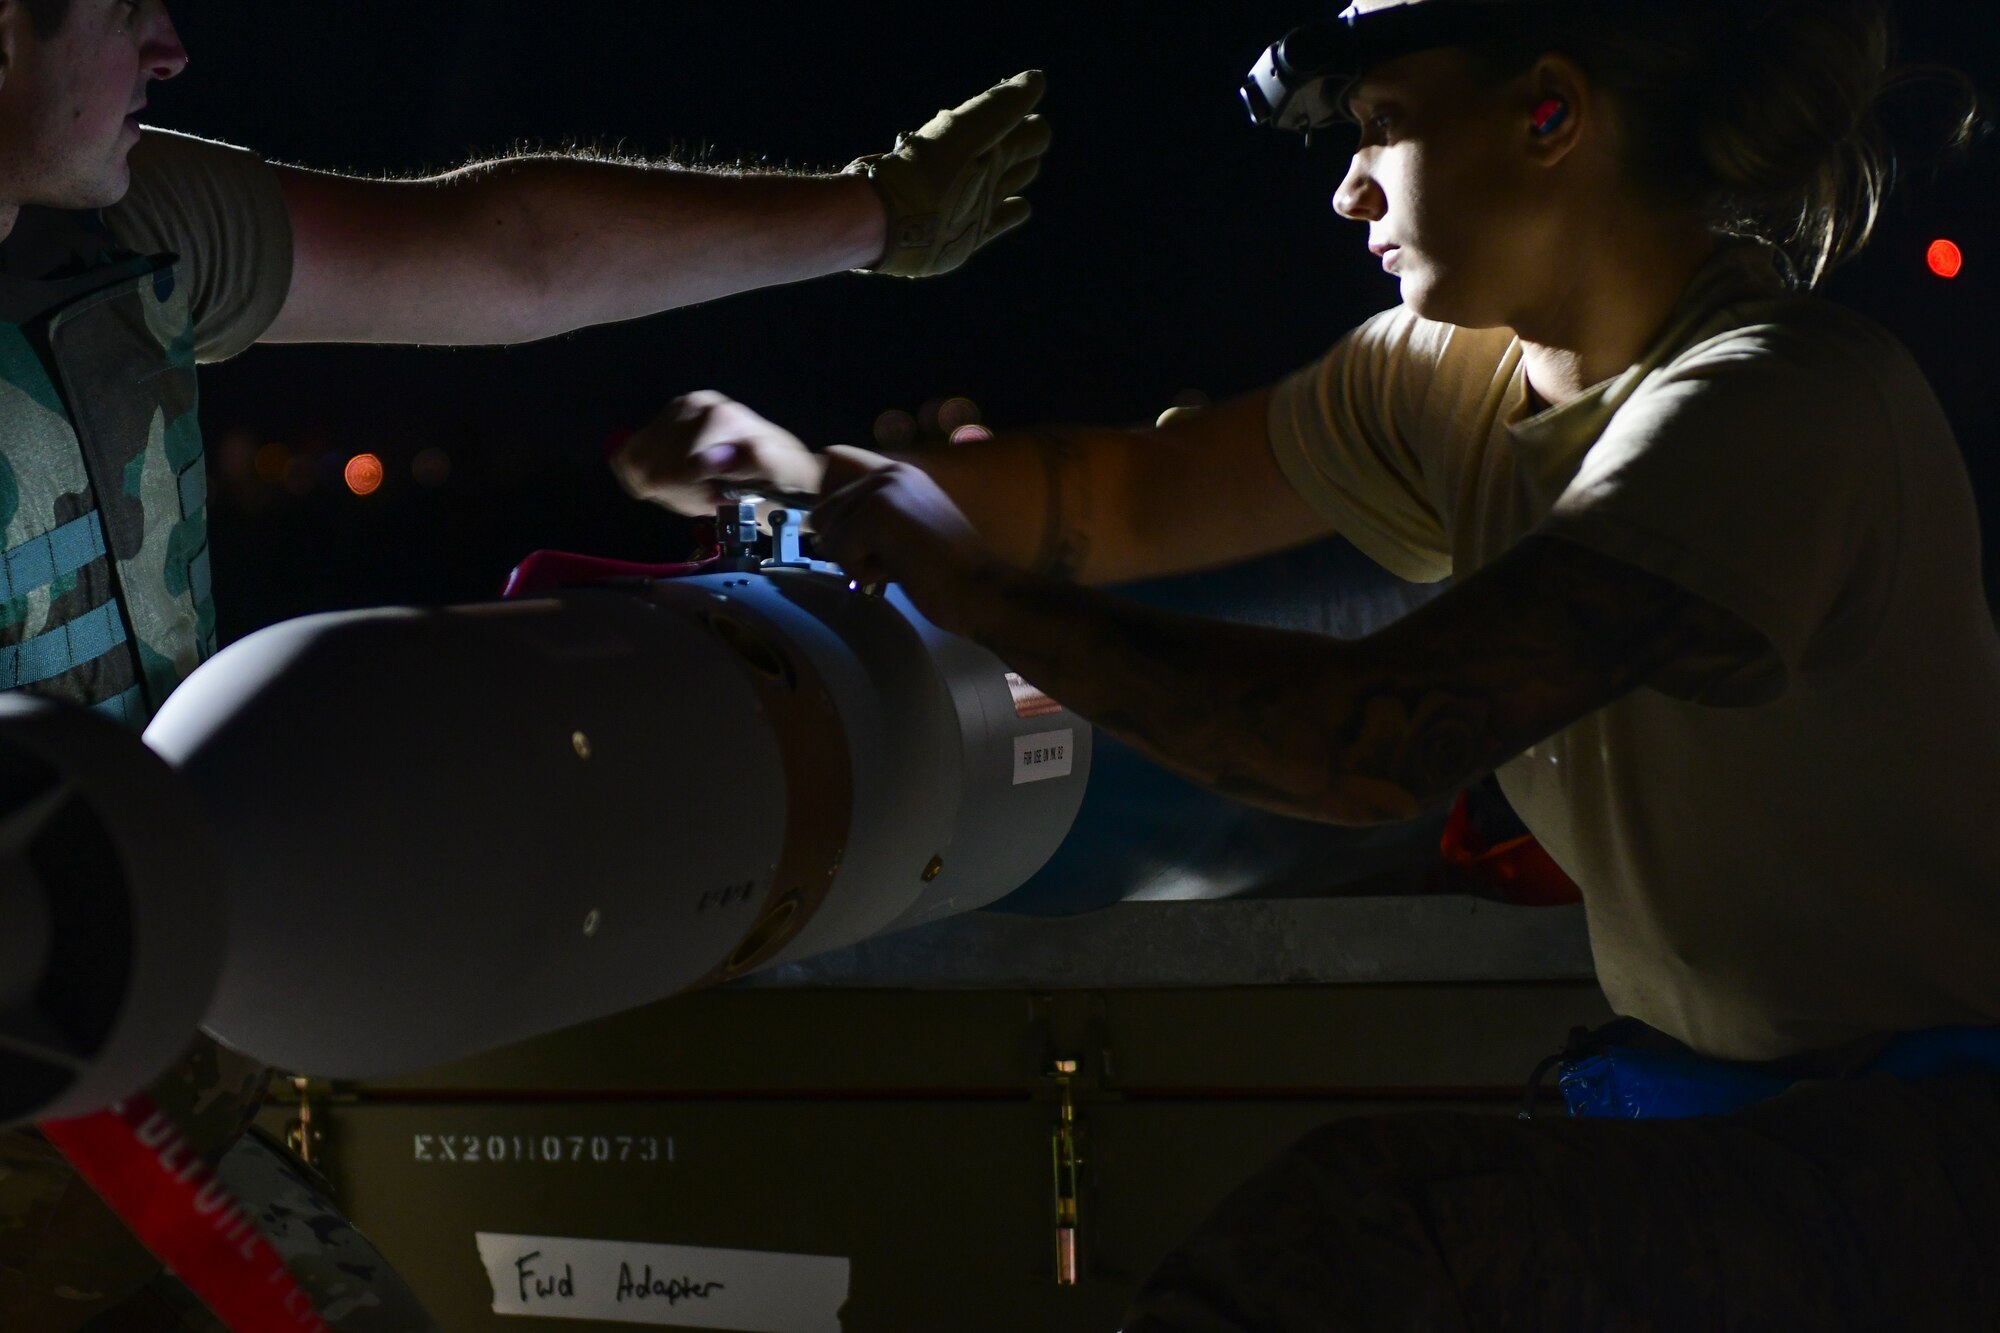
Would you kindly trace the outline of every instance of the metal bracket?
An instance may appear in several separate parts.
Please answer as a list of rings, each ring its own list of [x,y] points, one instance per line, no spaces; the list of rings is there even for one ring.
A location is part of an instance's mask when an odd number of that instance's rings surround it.
[[[818,564],[803,552],[803,524],[808,515],[805,511],[793,509],[778,509],[771,512],[768,519],[772,535],[772,556],[763,562],[765,568],[815,568]]]
[[[1058,1085],[1059,1117],[1052,1134],[1055,1214],[1055,1268],[1057,1285],[1076,1286],[1080,1275],[1078,1240],[1080,1213],[1078,1180],[1082,1164],[1072,1084],[1079,1062],[1073,1059],[1056,1060],[1050,1075]]]
[[[1053,1199],[1054,1278],[1060,1286],[1078,1286],[1091,1257],[1085,1238],[1087,1184],[1086,1168],[1087,1128],[1079,1115],[1079,1094],[1087,1101],[1113,1100],[1118,1095],[1107,1088],[1113,1069],[1107,1035],[1107,1001],[1102,992],[1085,995],[1038,995],[1033,998],[1030,1037],[1040,1074],[1049,1082],[1056,1113],[1050,1134]]]
[[[760,535],[757,519],[755,497],[746,496],[742,498],[731,498],[718,506],[716,517],[718,552],[717,571],[751,572],[759,568],[761,562],[756,553]]]
[[[334,1106],[351,1104],[356,1100],[351,1093],[340,1091],[331,1081],[301,1076],[279,1075],[270,1085],[267,1097],[271,1104],[292,1106],[294,1113],[285,1124],[282,1137],[284,1147],[307,1171],[309,1175],[331,1193],[333,1173],[329,1113]]]

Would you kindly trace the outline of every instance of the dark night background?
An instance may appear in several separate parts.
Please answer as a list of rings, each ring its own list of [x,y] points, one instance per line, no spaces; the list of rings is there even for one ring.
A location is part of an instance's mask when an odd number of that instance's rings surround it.
[[[1188,389],[1221,396],[1275,380],[1396,297],[1394,286],[1326,203],[1346,163],[1340,135],[1305,152],[1292,137],[1252,132],[1233,90],[1264,44],[1321,8],[1303,0],[1193,4],[1032,0],[1007,5],[728,3],[353,0],[316,6],[185,0],[173,9],[195,61],[181,80],[155,90],[152,123],[249,145],[277,160],[373,173],[438,170],[518,145],[596,144],[632,153],[835,168],[998,79],[1030,66],[1048,71],[1055,147],[1033,195],[1037,219],[956,275],[925,284],[842,276],[511,350],[263,348],[205,373],[203,415],[216,470],[215,567],[226,639],[285,616],[341,606],[487,599],[518,556],[545,545],[638,559],[678,559],[687,542],[681,521],[621,496],[599,462],[600,441],[692,388],[721,388],[817,443],[866,442],[878,413],[964,394],[998,427],[1050,419],[1147,420]],[[1989,549],[2000,542],[2000,339],[1990,315],[2000,291],[2000,137],[1946,178],[1910,181],[1865,259],[1835,279],[1829,294],[1869,312],[1912,346],[1953,416],[1989,517]],[[2000,11],[1988,0],[1906,3],[1906,58],[1949,61],[2000,89]],[[384,488],[362,499],[340,484],[341,463],[365,450],[386,460]],[[1939,236],[1963,246],[1967,270],[1953,283],[1930,275],[1924,251]],[[424,449],[444,450],[452,468],[442,485],[415,481],[411,464]]]

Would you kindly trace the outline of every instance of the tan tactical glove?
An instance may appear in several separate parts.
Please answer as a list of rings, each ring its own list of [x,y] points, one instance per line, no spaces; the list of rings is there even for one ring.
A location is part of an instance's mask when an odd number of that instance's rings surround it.
[[[940,112],[914,134],[900,135],[891,152],[859,158],[845,172],[867,176],[881,195],[888,217],[888,249],[871,271],[912,278],[938,275],[955,269],[985,244],[1029,219],[1030,205],[1019,194],[1037,175],[1052,134],[1043,118],[1029,114],[1043,95],[1046,80],[1040,71],[1027,71],[1004,82],[955,108]]]

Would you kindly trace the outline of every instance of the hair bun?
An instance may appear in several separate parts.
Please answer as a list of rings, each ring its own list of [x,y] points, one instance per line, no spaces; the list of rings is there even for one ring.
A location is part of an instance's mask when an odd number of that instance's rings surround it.
[[[1863,0],[1820,0],[1813,4],[1779,3],[1752,29],[1717,70],[1703,98],[1698,130],[1701,158],[1716,180],[1752,195],[1790,193],[1808,185],[1846,144],[1870,130],[1873,110],[1887,77],[1890,43],[1888,23],[1879,6]]]

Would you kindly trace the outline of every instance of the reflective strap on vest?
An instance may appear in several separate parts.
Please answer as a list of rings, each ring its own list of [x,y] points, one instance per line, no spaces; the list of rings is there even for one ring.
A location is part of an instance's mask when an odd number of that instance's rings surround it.
[[[129,727],[141,728],[148,719],[143,687],[134,686],[116,697],[91,705],[91,710]]]
[[[0,649],[0,691],[45,681],[107,653],[128,641],[119,605],[114,600],[20,644]]]
[[[61,576],[73,573],[106,554],[106,548],[101,519],[95,510],[0,555],[0,601],[11,600],[48,585]]]

